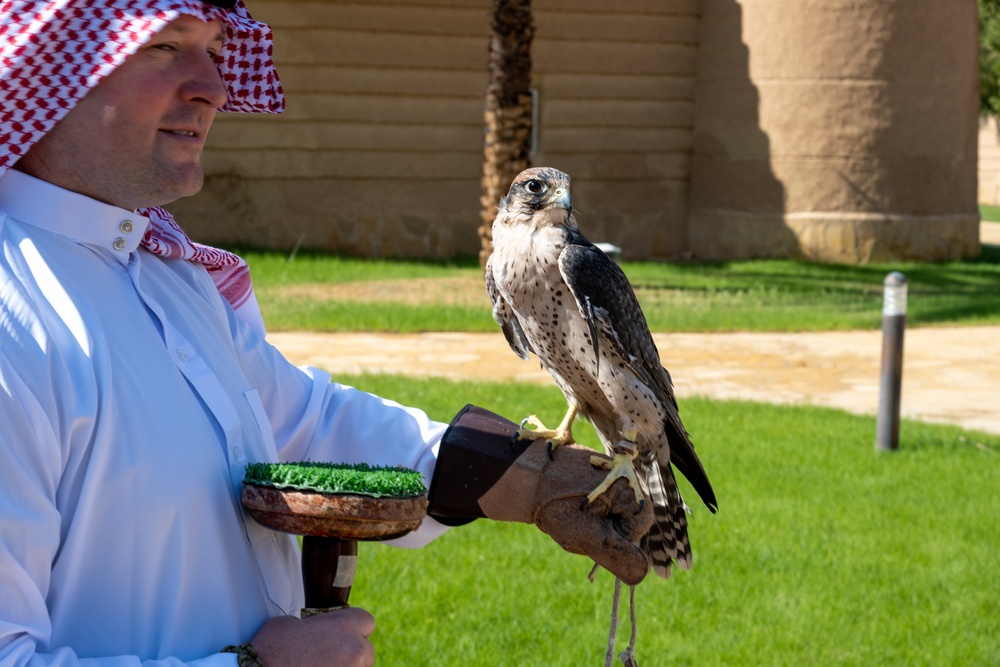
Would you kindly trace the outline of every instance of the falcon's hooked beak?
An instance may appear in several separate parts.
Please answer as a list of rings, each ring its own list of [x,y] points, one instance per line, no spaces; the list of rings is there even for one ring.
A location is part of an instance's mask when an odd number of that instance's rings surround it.
[[[553,190],[547,202],[548,204],[558,206],[569,212],[572,212],[572,200],[570,191],[568,187],[559,187]]]

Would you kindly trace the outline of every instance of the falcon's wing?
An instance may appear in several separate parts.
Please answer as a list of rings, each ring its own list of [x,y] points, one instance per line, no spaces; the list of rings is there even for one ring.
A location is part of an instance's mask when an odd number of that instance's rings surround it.
[[[662,366],[657,350],[634,292],[624,273],[605,253],[585,239],[576,229],[569,231],[569,242],[559,257],[560,272],[573,294],[581,311],[593,331],[597,328],[614,345],[620,358],[630,364],[631,370],[656,392],[668,414],[665,425],[671,452],[671,461],[692,484],[707,506],[714,512],[716,508],[716,499],[706,473],[680,420],[669,372]]]
[[[659,356],[632,288],[621,269],[602,251],[588,241],[576,230],[569,230],[569,242],[560,255],[559,262],[560,272],[573,294],[583,315],[592,329],[599,329],[615,345],[617,353],[626,361],[631,361],[632,370],[651,387],[659,390],[660,397],[676,407],[669,377],[659,361]]]
[[[529,360],[529,353],[534,352],[523,331],[520,322],[508,303],[500,292],[493,275],[491,264],[492,256],[487,261],[485,274],[487,291],[493,305],[492,314],[493,318],[501,328],[504,335],[511,349],[523,360]]]

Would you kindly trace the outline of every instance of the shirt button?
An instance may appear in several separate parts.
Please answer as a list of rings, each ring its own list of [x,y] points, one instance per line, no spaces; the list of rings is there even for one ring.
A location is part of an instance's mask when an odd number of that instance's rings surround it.
[[[114,249],[121,251],[126,247],[126,241],[123,237],[118,237],[113,241],[113,245]]]
[[[180,349],[178,349],[176,353],[179,360],[182,362],[186,363],[188,360],[188,356],[184,350]]]
[[[134,223],[130,220],[124,220],[120,225],[121,232],[126,234],[131,233],[134,229]]]
[[[232,447],[232,452],[233,460],[240,460],[241,456],[241,451],[239,447],[237,446]]]

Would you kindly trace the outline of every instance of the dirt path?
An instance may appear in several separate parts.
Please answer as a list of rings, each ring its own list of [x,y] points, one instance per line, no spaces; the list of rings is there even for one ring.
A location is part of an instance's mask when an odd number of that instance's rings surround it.
[[[672,374],[679,397],[695,395],[794,404],[812,404],[844,409],[855,413],[873,414],[877,411],[881,342],[881,332],[854,331],[799,334],[751,333],[693,334],[658,334],[654,336],[664,362]],[[509,350],[501,334],[430,333],[413,335],[391,334],[328,334],[291,332],[270,334],[269,339],[296,365],[314,365],[336,374],[374,372],[500,381],[552,382],[536,361],[522,362]],[[967,428],[1000,433],[1000,327],[920,328],[905,332],[902,414],[911,418],[957,424]]]

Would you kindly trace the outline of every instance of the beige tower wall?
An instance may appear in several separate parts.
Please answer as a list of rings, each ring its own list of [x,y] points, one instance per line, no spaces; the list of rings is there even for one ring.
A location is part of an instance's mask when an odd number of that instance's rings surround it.
[[[344,2],[336,0],[250,0],[252,13],[275,28],[275,58],[287,95],[287,112],[277,117],[230,115],[217,118],[205,157],[207,180],[203,193],[170,206],[187,230],[201,241],[288,249],[297,245],[364,256],[439,257],[477,253],[484,95],[491,0],[395,0],[391,2]],[[686,244],[687,189],[693,115],[699,0],[623,0],[612,5],[604,0],[535,0],[534,83],[539,90],[539,151],[533,161],[569,171],[582,226],[593,239],[617,242],[633,257],[667,257],[681,252]]]
[[[704,0],[691,196],[690,243],[695,257],[711,259],[790,255],[829,261],[873,261],[905,258],[939,260],[975,255],[979,252],[976,198],[977,116],[976,0]]]

